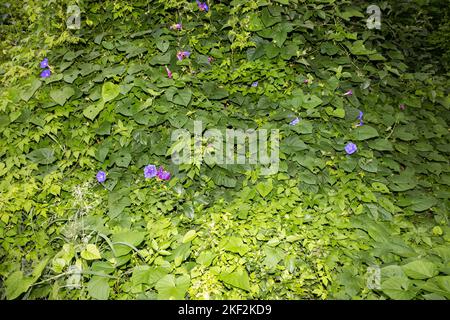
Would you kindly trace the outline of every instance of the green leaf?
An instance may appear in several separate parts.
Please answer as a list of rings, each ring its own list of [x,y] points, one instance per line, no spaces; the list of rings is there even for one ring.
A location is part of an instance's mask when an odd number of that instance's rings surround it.
[[[29,100],[40,87],[42,83],[41,81],[37,79],[33,79],[25,88],[21,93],[21,96],[22,100],[26,101],[30,101]]]
[[[33,283],[37,281],[41,275],[47,265],[47,264],[50,259],[50,257],[47,257],[41,260],[40,260],[36,267],[33,269],[32,276]]]
[[[369,50],[364,46],[364,42],[361,40],[356,40],[352,45],[348,46],[352,54],[357,55],[368,55],[375,54],[376,52],[376,50]]]
[[[131,281],[134,285],[145,284],[149,286],[152,286],[158,282],[162,278],[168,274],[167,268],[159,267],[152,267],[144,265],[134,267],[132,276]]]
[[[281,141],[280,147],[282,152],[290,154],[294,154],[299,151],[302,151],[308,149],[308,147],[298,135],[291,135],[293,136],[289,136]]]
[[[101,259],[101,256],[99,251],[96,245],[94,244],[87,244],[86,248],[81,252],[81,257],[86,260],[92,260]]]
[[[179,91],[175,94],[175,95],[172,101],[173,102],[180,105],[184,106],[188,106],[192,96],[192,91],[189,89],[184,89]]]
[[[197,235],[196,231],[195,230],[191,230],[189,231],[183,236],[182,243],[186,243],[192,241]]]
[[[122,151],[121,151],[114,153],[111,157],[111,162],[116,164],[118,167],[127,168],[129,165],[132,159],[130,154]]]
[[[265,258],[263,262],[264,265],[270,269],[271,269],[275,268],[278,263],[285,257],[285,253],[281,249],[277,248],[274,248],[267,246],[265,247],[264,248]]]
[[[153,57],[150,61],[150,64],[153,65],[166,65],[170,63],[171,57],[171,51],[169,51],[163,55],[157,55]]]
[[[165,300],[180,300],[185,299],[185,295],[190,285],[190,277],[187,275],[183,275],[177,278],[173,275],[167,275],[162,278],[156,283],[155,287],[158,292],[158,299]]]
[[[302,107],[306,109],[311,109],[315,108],[321,104],[322,104],[323,100],[318,97],[314,95],[307,94],[303,96]]]
[[[412,200],[412,204],[409,208],[414,211],[419,212],[424,211],[429,209],[437,204],[437,200],[433,197],[429,196],[419,196],[414,198],[410,200]]]
[[[236,185],[237,180],[233,178],[228,176],[225,172],[225,171],[218,168],[217,168],[212,171],[211,176],[211,177],[213,181],[216,185],[222,186],[230,188],[234,188]]]
[[[219,246],[224,250],[236,253],[238,253],[242,256],[246,254],[250,249],[248,245],[244,244],[242,239],[238,237],[228,237],[224,239],[223,239],[220,244]]]
[[[339,108],[335,109],[332,113],[335,117],[340,118],[341,118],[341,119],[345,117],[345,110],[342,108]]]
[[[53,163],[56,159],[55,155],[53,150],[49,148],[42,148],[33,151],[28,154],[27,157],[33,162],[40,164],[48,164]]]
[[[87,284],[87,286],[88,294],[93,298],[99,300],[107,300],[109,297],[110,292],[110,288],[108,282],[108,278],[104,277],[97,276],[93,276]]]
[[[97,116],[103,109],[105,105],[104,104],[103,100],[101,100],[96,104],[94,104],[90,106],[83,110],[83,115],[87,118],[93,121]]]
[[[190,256],[191,252],[191,246],[190,242],[186,242],[188,243],[183,243],[176,248],[167,258],[167,261],[174,261],[175,265],[178,266]]]
[[[352,135],[354,139],[360,141],[370,139],[379,136],[378,131],[374,128],[368,125],[364,125],[357,128],[353,131]]]
[[[116,254],[116,256],[122,256],[129,253],[133,248],[131,247],[136,247],[140,245],[144,239],[146,234],[145,232],[137,231],[133,231],[125,231],[112,235],[111,240],[113,241]],[[124,197],[122,201],[120,201],[118,206],[122,206],[122,211],[124,207],[130,204],[129,198]],[[116,207],[113,202],[112,207]]]
[[[302,119],[299,124],[295,125],[293,128],[293,130],[300,134],[311,134],[313,131],[313,126],[311,121],[304,120]]]
[[[375,182],[371,185],[374,190],[374,191],[382,193],[388,193],[390,192],[386,185],[382,183],[378,182]]]
[[[383,139],[380,138],[380,139],[373,140],[368,143],[369,147],[372,149],[380,151],[393,151],[393,146],[391,142],[389,140]]]
[[[374,173],[378,172],[378,161],[375,159],[371,159],[361,158],[358,162],[359,165],[361,169],[365,170],[365,171]]]
[[[75,91],[72,87],[68,86],[66,86],[61,89],[57,90],[54,90],[50,91],[50,97],[56,102],[60,105],[63,106],[70,97],[74,95]]]
[[[21,271],[17,271],[9,275],[4,284],[6,289],[5,291],[7,300],[8,299],[14,299],[18,297],[23,293],[26,292],[33,283],[34,282],[32,278],[28,277],[24,277],[23,272]]]
[[[202,251],[196,260],[197,263],[202,265],[205,267],[209,267],[211,264],[213,260],[217,255],[213,253],[210,251]]]
[[[264,197],[265,197],[272,191],[273,187],[272,183],[272,179],[270,179],[266,182],[261,182],[256,185],[256,189],[261,196]]]
[[[417,293],[417,289],[413,289],[409,280],[405,277],[392,277],[381,283],[381,287],[382,291],[392,299],[397,300],[409,300],[415,297]]]
[[[424,286],[421,288],[424,290],[438,294],[447,298],[448,299],[450,299],[450,276],[438,276],[428,280]]]
[[[161,52],[165,53],[168,49],[170,45],[170,42],[166,40],[159,38],[157,38],[156,42],[156,46]]]
[[[436,265],[433,263],[428,261],[422,260],[417,260],[402,266],[403,271],[404,271],[407,276],[413,279],[427,279],[432,277],[438,274],[439,272]]]
[[[249,291],[250,291],[250,288],[249,277],[247,273],[242,267],[238,267],[238,269],[234,272],[228,273],[230,272],[225,272],[220,274],[219,276],[219,280],[223,281],[225,283],[244,290]]]
[[[393,134],[393,137],[405,141],[417,140],[418,139],[417,130],[412,126],[401,126],[396,128]]]
[[[399,175],[395,175],[390,179],[391,183],[389,187],[392,191],[401,192],[412,189],[416,187],[418,183],[413,173],[405,171]]]
[[[103,121],[96,130],[96,134],[99,135],[110,135],[111,130],[111,126],[112,126],[111,122],[107,121]]]
[[[205,83],[202,88],[203,89],[203,93],[210,99],[215,100],[219,100],[228,97],[229,94],[227,90],[218,86],[218,85],[208,82],[210,83]]]
[[[111,82],[105,82],[102,87],[102,96],[103,100],[105,103],[110,101],[114,99],[119,95],[120,91],[120,86],[115,84]]]

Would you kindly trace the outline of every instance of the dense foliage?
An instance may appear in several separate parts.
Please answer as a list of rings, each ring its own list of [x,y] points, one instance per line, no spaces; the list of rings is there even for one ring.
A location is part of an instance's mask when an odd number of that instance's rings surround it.
[[[192,0],[32,1],[4,3],[0,14],[0,296],[5,299],[172,299],[450,299],[450,230],[448,216],[450,203],[449,128],[449,7],[434,1],[380,2],[382,29],[367,29],[367,1],[303,0],[208,1],[208,11]],[[261,166],[243,165],[172,164],[170,157],[171,133],[178,128],[192,129],[194,120],[202,122],[205,128],[277,129],[281,132],[279,173],[269,176],[261,175]],[[67,6],[77,4],[81,10],[81,29],[67,29]],[[151,163],[170,171],[170,179],[145,178],[143,169]],[[369,285],[374,271],[380,270],[380,284]],[[357,152],[346,152],[349,141],[355,144]],[[177,53],[187,50],[190,54],[179,61]],[[43,69],[51,71],[49,77],[40,77]],[[49,67],[40,68],[45,57]]]

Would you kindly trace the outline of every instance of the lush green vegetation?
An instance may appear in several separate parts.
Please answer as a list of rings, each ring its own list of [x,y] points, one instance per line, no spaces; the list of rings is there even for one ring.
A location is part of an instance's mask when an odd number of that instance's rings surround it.
[[[450,299],[450,238],[449,215],[450,177],[449,6],[437,1],[381,2],[381,29],[367,29],[367,1],[319,0],[208,1],[209,10],[202,10],[195,1],[174,0],[41,1],[11,2],[0,9],[0,296],[5,299],[184,299]],[[280,129],[280,172],[263,177],[260,165],[172,164],[170,156],[172,131],[183,127],[192,131],[194,120],[202,121],[204,128]],[[144,167],[151,164],[162,166],[172,174],[170,180],[144,178]],[[67,6],[77,4],[81,10],[81,29],[67,29]],[[348,155],[344,148],[352,141],[358,150]],[[100,170],[106,172],[106,180],[100,183],[95,177]],[[179,51],[190,51],[190,56],[178,61]],[[43,68],[51,71],[50,77],[40,77]],[[47,57],[49,68],[39,65]]]

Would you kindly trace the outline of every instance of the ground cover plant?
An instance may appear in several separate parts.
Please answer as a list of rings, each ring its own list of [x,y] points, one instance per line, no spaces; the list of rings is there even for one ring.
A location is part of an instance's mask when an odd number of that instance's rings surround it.
[[[450,299],[450,248],[449,205],[450,177],[449,4],[434,1],[374,2],[335,0],[264,0],[205,1],[167,0],[35,1],[0,3],[0,296],[4,299]],[[202,123],[202,135],[207,129],[278,130],[278,169],[266,175],[266,164],[212,164],[199,160],[177,164],[172,159],[180,145],[171,140],[174,130],[192,132],[187,144],[203,152],[212,146],[206,136],[194,136],[195,123]]]

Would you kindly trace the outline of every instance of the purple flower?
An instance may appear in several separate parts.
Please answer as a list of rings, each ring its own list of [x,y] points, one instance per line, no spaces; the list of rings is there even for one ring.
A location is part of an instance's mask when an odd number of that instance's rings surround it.
[[[40,62],[40,68],[46,68],[50,65],[48,65],[48,60],[49,59],[45,58]]]
[[[351,89],[347,91],[344,95],[345,96],[352,96],[353,95],[353,91]]]
[[[362,111],[359,111],[359,114],[358,119],[361,120],[362,120],[362,118],[364,114]]]
[[[188,51],[179,51],[177,54],[177,59],[181,61],[182,60],[185,58],[189,57],[190,56],[190,52]]]
[[[297,116],[296,118],[292,120],[289,124],[293,126],[294,125],[298,124],[300,120]]]
[[[172,73],[166,65],[165,68],[165,69],[167,73],[168,78],[171,79],[172,79]]]
[[[401,111],[402,109],[402,111],[406,109],[406,106],[404,104],[400,104],[399,107]]]
[[[215,58],[209,57],[208,58],[208,62],[211,64],[214,59]]]
[[[51,74],[51,73],[50,69],[44,69],[46,70],[42,71],[40,75],[42,78],[46,78],[50,76]]]
[[[151,178],[156,176],[157,172],[156,166],[154,165],[147,165],[144,169],[144,174],[145,178]]]
[[[96,175],[97,180],[99,183],[103,183],[106,179],[106,173],[103,171],[99,171]]]
[[[258,85],[258,81],[256,81],[252,83],[251,86],[253,87],[257,87]]]
[[[175,24],[171,26],[170,25],[170,29],[175,30],[181,30],[182,28],[182,24],[180,23],[176,23],[178,24]]]
[[[345,150],[348,155],[350,155],[357,151],[357,147],[354,143],[350,142],[345,146]]]
[[[170,172],[164,170],[162,166],[158,169],[158,170],[156,174],[159,179],[164,180],[169,180],[171,176]]]
[[[308,78],[307,80],[306,78],[303,82],[305,83],[303,84],[308,84],[309,82]]]
[[[358,120],[360,120],[359,124],[356,126],[362,126],[364,123],[362,119],[364,114],[361,110],[359,113]]]
[[[198,7],[201,10],[199,11],[203,11],[208,12],[209,8],[207,4],[206,3],[206,2],[203,3],[198,0],[196,0]]]

